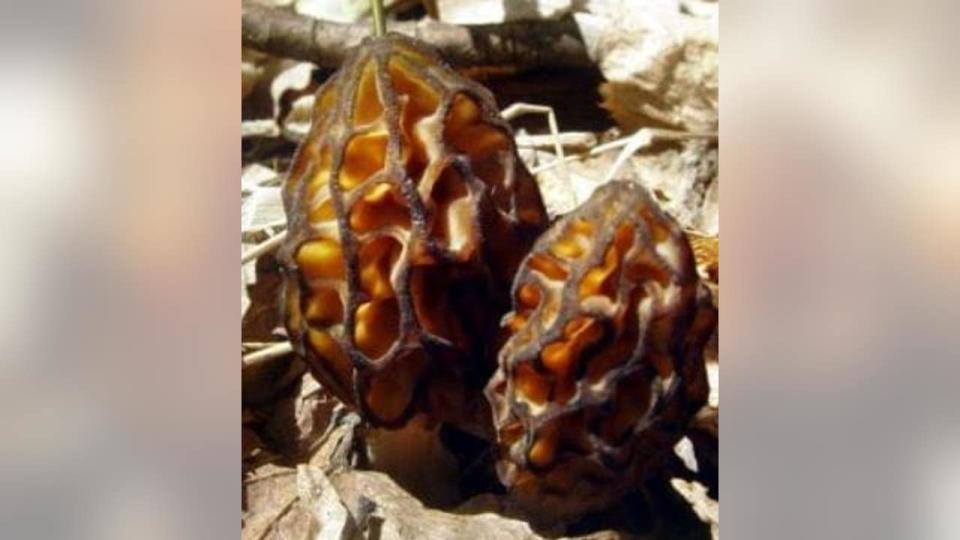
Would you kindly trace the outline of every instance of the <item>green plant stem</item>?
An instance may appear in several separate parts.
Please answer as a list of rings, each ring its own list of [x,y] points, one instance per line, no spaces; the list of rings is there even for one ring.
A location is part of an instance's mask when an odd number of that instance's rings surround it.
[[[373,18],[374,31],[374,35],[378,37],[384,36],[385,32],[385,22],[383,10],[383,0],[370,0],[371,9]]]

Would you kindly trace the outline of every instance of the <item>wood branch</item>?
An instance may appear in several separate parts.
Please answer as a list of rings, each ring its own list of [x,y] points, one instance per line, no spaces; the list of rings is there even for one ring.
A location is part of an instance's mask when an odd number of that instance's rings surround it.
[[[477,66],[508,65],[523,69],[538,67],[587,67],[592,65],[575,21],[571,17],[555,20],[516,21],[493,25],[457,26],[426,19],[419,21],[388,22],[386,30],[412,36],[430,44],[450,63],[457,66]],[[369,23],[341,24],[320,20],[281,9],[245,2],[242,6],[242,46],[274,55],[312,62],[322,67],[336,68],[340,65],[348,48],[359,44],[363,38],[372,34]]]

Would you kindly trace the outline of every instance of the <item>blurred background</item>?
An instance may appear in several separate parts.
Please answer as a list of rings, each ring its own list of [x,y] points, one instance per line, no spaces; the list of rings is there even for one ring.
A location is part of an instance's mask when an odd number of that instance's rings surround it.
[[[239,398],[236,249],[238,149],[235,133],[240,102],[222,89],[235,86],[240,6],[210,8],[209,3],[41,2],[5,5],[0,25],[0,225],[7,250],[0,265],[0,340],[0,391],[5,432],[0,443],[0,527],[7,538],[218,538],[238,530],[240,432],[235,426]]]
[[[236,96],[240,4],[40,1],[5,8],[0,24],[0,226],[7,249],[0,265],[0,392],[5,433],[0,441],[0,529],[9,538],[214,538],[234,536],[239,530],[240,454],[236,246],[239,101]],[[721,450],[725,535],[735,538],[959,538],[960,529],[960,404],[957,396],[960,246],[960,65],[956,60],[957,2],[726,1],[720,28],[725,41],[721,82],[725,307],[721,320],[726,403]]]
[[[960,410],[957,392],[960,251],[960,131],[960,66],[954,56],[959,44],[953,28],[960,9],[956,2],[740,2],[726,3],[720,31],[725,40],[721,89],[724,226],[726,239],[723,249],[726,309],[720,319],[726,407],[722,421],[721,484],[726,501],[724,528],[739,538],[960,538]]]

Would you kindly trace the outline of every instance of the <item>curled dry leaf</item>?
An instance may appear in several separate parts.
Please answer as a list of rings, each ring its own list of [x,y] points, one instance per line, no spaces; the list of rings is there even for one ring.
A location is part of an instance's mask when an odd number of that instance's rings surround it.
[[[651,125],[664,124],[686,128],[692,131],[714,131],[718,122],[718,26],[716,17],[698,17],[684,13],[678,0],[652,0],[638,3],[627,0],[595,0],[588,3],[588,13],[577,14],[577,19],[592,56],[598,63],[607,81],[601,88],[604,104],[621,127],[628,131]]]

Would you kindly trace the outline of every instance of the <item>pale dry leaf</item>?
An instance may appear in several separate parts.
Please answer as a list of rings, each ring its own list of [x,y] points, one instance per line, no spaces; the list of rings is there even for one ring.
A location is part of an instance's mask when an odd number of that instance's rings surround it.
[[[294,0],[248,0],[255,4],[258,4],[270,7],[283,7],[291,5],[294,3]]]
[[[243,265],[241,268],[241,318],[245,315],[251,304],[251,301],[247,289],[248,283],[247,278],[248,272],[246,267],[249,265]]]
[[[242,275],[242,280],[245,286],[254,286],[257,282],[256,261],[251,261],[241,265]],[[241,245],[241,250],[245,251],[255,246],[253,244],[242,242]]]
[[[281,133],[280,128],[274,119],[261,119],[257,120],[241,121],[241,138],[271,138],[278,137]]]
[[[309,463],[330,473],[349,469],[354,462],[358,451],[359,442],[358,431],[363,423],[357,412],[349,411],[343,404],[338,402],[333,409],[328,429],[323,434],[318,441],[319,447],[310,455]]]
[[[693,444],[688,437],[682,437],[674,446],[673,451],[690,471],[697,473],[699,468],[694,450]]]
[[[716,408],[719,408],[719,362],[707,362],[707,375],[710,389],[708,401],[709,406]]]
[[[333,412],[340,404],[326,392],[311,373],[307,372],[303,375],[298,394],[294,401],[294,416],[298,430],[298,440],[302,449],[308,451],[314,447],[314,442],[319,440],[330,428]]]
[[[317,460],[291,467],[278,465],[276,455],[262,448],[262,443],[250,428],[244,429],[243,519],[242,538],[256,539],[267,538],[290,538],[342,540],[354,537],[353,521],[325,474],[346,469],[341,459],[345,448],[353,445],[353,432],[359,424],[359,418],[352,412],[341,416],[336,428],[331,430],[324,442],[325,453],[335,457],[331,460]]]
[[[245,114],[248,119],[264,118],[270,116],[272,111],[270,92],[270,86],[276,75],[295,63],[291,60],[274,56],[249,48],[243,48],[241,54],[241,72],[242,96]]]
[[[632,131],[642,127],[665,123],[695,131],[715,130],[718,122],[718,17],[707,18],[684,13],[678,0],[652,0],[638,4],[627,0],[592,0],[587,3],[587,11],[575,16],[591,57],[597,62],[607,81],[601,88],[605,107],[624,130]]]
[[[241,67],[242,97],[246,98],[266,79],[281,61],[281,60],[261,52],[247,48],[241,49]]]
[[[248,273],[246,277],[250,299],[252,303],[250,315],[242,321],[242,336],[245,341],[266,342],[276,341],[278,336],[283,335],[280,331],[282,325],[277,305],[282,282],[282,278],[278,264],[272,254],[268,253],[256,259],[251,259],[243,265]],[[242,249],[247,253],[258,250],[264,243],[258,237],[256,246],[251,247],[246,239],[242,239]],[[260,233],[260,237],[266,237],[268,233]]]
[[[629,176],[643,185],[656,197],[662,209],[672,216],[685,230],[694,231],[703,236],[719,236],[719,169],[717,148],[708,141],[700,140],[690,140],[682,143],[679,149],[673,148],[657,153],[645,153],[633,157],[630,161],[632,171]]]
[[[389,477],[383,473],[364,471],[347,471],[331,476],[330,480],[359,527],[375,525],[382,540],[409,540],[429,538],[469,538],[473,540],[531,540],[539,538],[525,522],[490,513],[475,515],[458,515],[428,508],[401,488]]]
[[[681,7],[684,13],[698,17],[709,19],[717,18],[719,14],[719,0],[681,0]]]
[[[361,20],[371,8],[368,0],[292,0],[295,6],[295,11],[300,14],[337,23],[352,23]]]
[[[269,226],[275,226],[285,221],[285,215],[280,187],[258,187],[253,189],[249,196],[243,199],[241,213],[241,232],[246,232],[254,230],[261,230]]]
[[[407,540],[468,538],[472,540],[541,540],[545,538],[535,532],[527,522],[500,514],[506,506],[502,497],[489,494],[473,499],[471,505],[461,506],[456,512],[446,512],[426,507],[397,484],[388,475],[370,471],[344,471],[329,476],[330,481],[361,531],[375,529],[382,540]],[[564,536],[559,540],[618,540],[625,537],[614,531],[606,530],[573,537]]]
[[[570,177],[569,183],[560,167],[553,167],[537,173],[535,177],[539,185],[546,209],[551,219],[568,212],[572,210],[588,199],[595,189],[602,184],[603,171],[608,170],[616,156],[616,152],[610,152],[593,157],[568,163],[567,167]],[[555,154],[542,150],[520,149],[519,154],[529,169],[535,169],[540,165],[552,163],[555,159]]]
[[[597,63],[609,80],[611,76],[619,78],[634,78],[649,90],[656,88],[658,76],[655,70],[662,69],[663,53],[682,42],[679,0],[649,0],[639,3],[628,0],[588,0],[583,11],[574,14],[589,54]]]
[[[707,488],[698,482],[685,480],[680,478],[672,478],[670,481],[671,486],[686,500],[691,504],[691,508],[700,520],[710,525],[712,539],[719,540],[719,502],[709,497]]]
[[[472,0],[468,2],[461,0],[437,0],[436,4],[440,21],[452,24],[464,25],[479,24],[494,24],[509,21],[546,19],[557,18],[571,11],[573,2],[569,0]]]
[[[719,53],[716,41],[701,37],[687,36],[682,46],[671,75],[668,75],[670,81],[662,98],[663,103],[662,107],[677,119],[676,124],[694,131],[715,131],[718,124],[719,77],[718,68]]]
[[[351,516],[341,501],[335,489],[321,468],[309,465],[302,464],[297,466],[297,492],[301,503],[313,514],[318,530],[312,538],[316,540],[348,540],[354,537],[356,526]]]
[[[308,135],[311,125],[311,118],[313,106],[315,101],[313,94],[298,96],[292,103],[289,112],[284,117],[281,123],[281,134],[286,139],[298,143],[302,142]]]
[[[243,479],[243,503],[241,538],[245,539],[278,538],[307,538],[311,530],[315,527],[312,514],[297,506],[296,470],[267,463],[256,468]]]
[[[285,456],[298,459],[305,459],[312,454],[331,427],[331,423],[334,418],[334,412],[339,403],[325,391],[311,373],[303,373],[293,391],[274,403],[271,408],[272,414],[267,423],[265,429],[277,447]]]
[[[276,179],[278,174],[275,170],[257,163],[244,166],[241,172],[241,184],[242,194],[246,195],[250,193],[255,189]]]
[[[279,73],[272,81],[270,91],[273,102],[273,119],[281,128],[283,136],[295,142],[303,140],[309,131],[312,119],[312,111],[314,100],[314,93],[319,86],[313,79],[313,73],[317,66],[309,62],[298,62]]]
[[[241,265],[241,317],[245,316],[247,312],[252,305],[252,300],[250,297],[248,288],[256,284],[256,262],[252,261]],[[241,243],[241,253],[253,247],[252,244]]]

